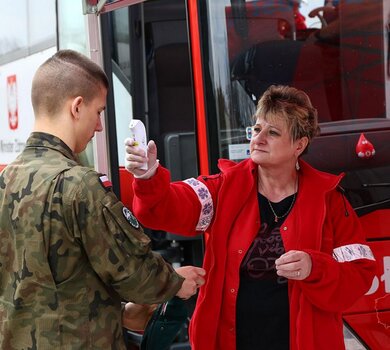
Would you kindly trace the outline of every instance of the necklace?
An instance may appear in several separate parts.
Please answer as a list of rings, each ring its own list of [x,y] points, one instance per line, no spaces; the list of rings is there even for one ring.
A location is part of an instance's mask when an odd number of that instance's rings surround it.
[[[291,210],[295,202],[297,193],[298,191],[298,172],[296,176],[295,190],[291,203],[289,207],[285,213],[281,215],[277,215],[268,197],[266,197],[267,201],[272,212],[274,216],[274,222],[277,223],[279,219],[283,218],[287,216]]]
[[[292,208],[295,202],[296,196],[296,191],[293,195],[293,197],[290,205],[286,212],[282,215],[277,215],[271,203],[267,197],[267,199],[269,206],[274,216],[274,222],[277,223],[279,219],[283,218],[288,215]]]

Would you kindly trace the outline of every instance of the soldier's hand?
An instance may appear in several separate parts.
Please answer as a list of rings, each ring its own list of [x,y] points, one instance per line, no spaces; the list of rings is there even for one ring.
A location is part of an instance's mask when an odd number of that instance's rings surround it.
[[[176,272],[180,275],[185,278],[181,288],[176,295],[177,296],[183,299],[189,299],[192,295],[196,294],[198,288],[204,284],[205,282],[204,276],[206,275],[206,271],[202,268],[191,266],[185,266],[176,269]]]
[[[155,311],[159,304],[150,304],[152,305],[144,304],[136,304],[131,302],[127,302],[124,307],[122,314],[122,325],[123,327],[133,331],[144,331],[148,322],[152,316],[153,312]]]
[[[152,177],[155,173],[158,166],[157,153],[157,148],[153,140],[150,140],[147,147],[147,156],[144,151],[134,144],[134,141],[130,138],[125,139],[125,168],[137,178],[146,179]],[[148,166],[147,170],[140,169],[140,167],[146,162]]]

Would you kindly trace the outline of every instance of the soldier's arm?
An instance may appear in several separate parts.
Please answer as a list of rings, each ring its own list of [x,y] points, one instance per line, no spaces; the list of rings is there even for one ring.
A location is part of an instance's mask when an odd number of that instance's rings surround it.
[[[130,211],[117,198],[108,186],[99,181],[100,176],[91,170],[85,174],[72,195],[71,201],[75,236],[79,238],[94,270],[100,277],[104,283],[113,287],[123,299],[139,303],[158,303],[168,300],[178,293],[182,286],[184,279],[174,271],[172,267],[163,260],[161,256],[151,250],[150,240],[144,233],[137,220]]]

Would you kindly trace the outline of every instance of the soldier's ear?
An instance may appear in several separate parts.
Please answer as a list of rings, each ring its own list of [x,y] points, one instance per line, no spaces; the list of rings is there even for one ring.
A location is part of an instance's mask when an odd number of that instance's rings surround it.
[[[81,106],[83,101],[83,97],[82,96],[78,96],[74,98],[71,105],[71,112],[73,116],[75,119],[79,119],[80,118],[80,114]]]

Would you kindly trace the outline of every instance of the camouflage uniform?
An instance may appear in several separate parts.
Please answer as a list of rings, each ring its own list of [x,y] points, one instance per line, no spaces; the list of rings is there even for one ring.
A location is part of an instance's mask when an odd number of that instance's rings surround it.
[[[121,322],[121,298],[138,303],[158,303],[169,299],[179,291],[183,281],[162,258],[151,251],[149,238],[144,235],[135,217],[100,180],[101,176],[89,168],[80,166],[71,150],[59,138],[43,133],[32,133],[22,154],[0,173],[0,349],[124,349]]]

